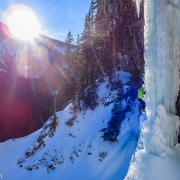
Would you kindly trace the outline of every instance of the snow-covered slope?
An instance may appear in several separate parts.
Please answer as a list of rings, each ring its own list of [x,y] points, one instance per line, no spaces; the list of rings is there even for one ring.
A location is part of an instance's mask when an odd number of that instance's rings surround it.
[[[136,82],[133,81],[133,76],[122,71],[117,71],[116,73],[117,77],[121,79],[123,86],[119,91],[124,91],[124,98],[122,98],[120,102],[124,109],[129,109],[126,112],[120,127],[120,131],[116,142],[103,141],[103,133],[102,129],[107,128],[108,124],[112,117],[112,109],[115,104],[118,90],[110,90],[111,84],[114,78],[106,78],[104,82],[98,87],[99,105],[93,110],[83,110],[77,113],[73,126],[67,126],[66,122],[73,116],[71,105],[62,111],[57,112],[58,122],[54,136],[51,132],[49,124],[52,121],[48,120],[42,129],[26,137],[14,140],[9,140],[3,143],[0,143],[0,170],[5,180],[36,179],[45,179],[82,180],[97,180],[124,179],[132,156],[136,148],[139,135],[139,110],[136,97],[132,103],[131,95],[129,94],[129,90],[133,87],[133,93],[137,98],[137,91]]]

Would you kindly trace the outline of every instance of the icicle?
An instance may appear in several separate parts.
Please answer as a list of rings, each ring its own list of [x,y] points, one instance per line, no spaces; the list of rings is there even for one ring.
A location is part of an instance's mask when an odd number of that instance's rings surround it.
[[[141,0],[136,0],[137,12],[138,17],[139,19],[140,11],[140,6]]]

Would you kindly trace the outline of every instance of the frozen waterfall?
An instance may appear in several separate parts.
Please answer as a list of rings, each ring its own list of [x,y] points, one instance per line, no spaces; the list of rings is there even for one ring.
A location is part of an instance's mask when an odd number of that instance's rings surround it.
[[[144,0],[145,26],[145,51],[144,55],[145,59],[145,80],[146,94],[145,98],[146,104],[147,120],[142,123],[143,130],[142,131],[142,139],[144,146],[148,152],[161,156],[171,156],[168,149],[173,146],[177,143],[177,135],[179,128],[179,118],[175,114],[175,102],[177,98],[177,94],[179,89],[180,49],[180,0]],[[136,0],[137,4],[140,0]]]

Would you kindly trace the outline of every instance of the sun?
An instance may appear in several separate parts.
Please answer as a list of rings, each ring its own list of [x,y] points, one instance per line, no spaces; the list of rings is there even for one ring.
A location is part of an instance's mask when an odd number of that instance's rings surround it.
[[[9,28],[11,34],[18,38],[22,40],[31,40],[38,35],[39,31],[39,24],[35,14],[34,13],[31,9],[26,6],[16,6],[16,8],[11,8],[11,10],[9,14],[8,12],[7,24]]]

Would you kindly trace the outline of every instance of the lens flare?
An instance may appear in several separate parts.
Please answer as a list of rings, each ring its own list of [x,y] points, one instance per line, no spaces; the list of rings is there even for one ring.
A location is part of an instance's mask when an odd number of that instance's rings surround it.
[[[38,46],[38,45],[34,43],[35,44],[30,43],[32,44],[27,44],[21,47],[17,52],[15,57],[15,61],[16,67],[18,74],[26,78],[34,78],[41,77],[47,70],[47,69],[49,62],[49,55],[48,51],[45,47],[41,46]]]

